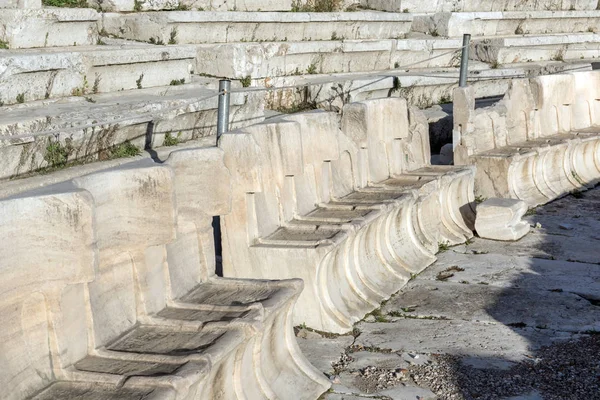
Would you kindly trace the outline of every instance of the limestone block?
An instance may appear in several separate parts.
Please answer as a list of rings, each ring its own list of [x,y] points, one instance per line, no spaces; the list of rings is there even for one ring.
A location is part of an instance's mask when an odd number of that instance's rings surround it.
[[[510,241],[518,240],[524,236],[529,232],[530,228],[529,224],[522,219],[528,207],[524,201],[513,199],[491,198],[477,205],[477,215],[475,223],[475,228],[479,236],[488,239]]]
[[[103,14],[102,27],[108,33],[126,39],[148,41],[152,38],[161,39],[165,44],[171,39],[171,32],[176,31],[176,39],[178,44],[231,43],[246,41],[255,42],[273,42],[330,41],[334,37],[347,40],[370,39],[385,39],[399,37],[409,32],[413,15],[371,12],[339,13],[323,13],[241,12],[181,11],[176,13],[166,12],[123,14],[113,13]]]
[[[574,101],[571,106],[572,111],[571,116],[572,130],[586,129],[590,127],[595,127],[600,126],[600,71],[595,70],[593,71],[584,71],[572,74],[573,78],[574,88],[576,95]]]
[[[569,106],[574,102],[575,95],[572,75],[566,74],[559,74],[555,75],[548,75],[532,78],[531,83],[532,91],[536,105],[535,119],[537,119],[536,124],[539,124],[539,136],[550,136],[559,133],[569,132],[571,128],[571,115]]]
[[[0,243],[0,292],[3,298],[10,298],[26,292],[43,289],[60,291],[68,284],[82,283],[92,280],[94,275],[95,255],[93,246],[95,239],[92,222],[92,213],[93,201],[89,193],[81,190],[63,190],[44,191],[29,195],[21,195],[0,201],[0,232],[3,237],[12,239]]]
[[[99,15],[95,10],[87,9],[73,9],[65,8],[43,9],[31,7],[23,7],[24,9],[0,9],[0,39],[7,43],[10,49],[25,48],[83,45],[95,45],[98,37],[98,30],[96,25]]]
[[[152,246],[161,246],[173,240],[175,236],[175,211],[173,195],[172,176],[169,168],[152,166],[144,167],[137,167],[133,164],[127,168],[119,168],[114,170],[92,174],[73,180],[76,185],[89,191],[94,198],[95,204],[97,243],[99,254],[99,270],[97,279],[90,285],[90,299],[98,344],[105,344],[135,324],[137,313],[149,313],[158,311],[166,305],[166,289],[162,277],[163,264],[166,253],[160,248],[154,250]],[[140,296],[139,301],[136,297],[137,292]]]
[[[342,131],[354,141],[359,148],[368,149],[369,169],[369,182],[378,182],[390,177],[390,170],[401,171],[402,167],[393,168],[393,163],[403,159],[393,152],[395,140],[407,139],[409,135],[408,109],[405,100],[401,98],[390,98],[351,103],[344,107],[342,121]],[[408,161],[408,151],[407,156],[405,162]]]
[[[0,0],[0,9],[8,8],[8,9],[12,8],[25,9],[38,9],[42,7],[41,0]]]
[[[305,74],[310,68],[311,74],[318,73],[366,72],[376,70],[388,70],[391,66],[389,57],[395,45],[396,40],[376,40],[354,41],[320,41],[245,43],[232,43],[197,46],[198,52],[196,58],[196,71],[219,76],[225,76],[233,78],[243,78],[247,76],[254,78],[269,78]],[[228,59],[228,64],[220,61],[224,59]]]
[[[518,0],[468,0],[459,2],[455,2],[444,0],[439,0],[424,2],[416,0],[362,0],[361,4],[371,9],[381,10],[395,12],[425,13],[444,12],[460,12],[505,11],[531,11],[536,10],[540,11],[553,10],[597,10],[597,3],[593,0],[566,0],[568,1],[556,0],[530,1],[525,2]]]
[[[466,33],[470,33],[474,36],[490,36],[513,35],[517,33],[533,34],[538,33],[558,33],[585,32],[591,27],[595,26],[595,20],[600,14],[599,10],[577,11],[532,11],[528,12],[504,10],[500,12],[445,12],[424,16],[417,16],[413,25],[413,29],[422,32],[431,32],[435,29],[441,36],[459,37]]]
[[[231,206],[231,182],[230,175],[223,162],[224,155],[222,150],[218,148],[197,148],[176,151],[170,154],[166,164],[170,166],[174,172],[174,186],[178,209],[178,215],[188,220],[197,221],[219,215],[229,214]]]
[[[183,80],[189,83],[196,49],[182,46],[171,46],[167,48],[153,45],[129,46],[113,46],[107,45],[100,48],[86,46],[81,48],[49,50],[42,50],[42,57],[39,51],[27,50],[16,53],[6,52],[0,54],[0,100],[6,104],[18,104],[17,97],[23,95],[26,102],[54,97],[64,97],[76,95],[89,95],[95,93],[115,92],[130,89],[148,88],[159,86],[169,86],[172,80]]]
[[[0,384],[8,391],[3,395],[7,399],[16,400],[31,396],[52,381],[52,362],[50,356],[47,306],[43,294],[38,292],[25,296],[22,301],[13,303],[2,302],[0,309],[0,317],[4,326],[0,332],[0,357],[3,367],[0,373]]]

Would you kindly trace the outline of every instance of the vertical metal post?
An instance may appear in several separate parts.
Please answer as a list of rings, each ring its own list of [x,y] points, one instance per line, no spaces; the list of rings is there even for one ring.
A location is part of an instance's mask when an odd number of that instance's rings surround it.
[[[217,119],[217,141],[221,135],[229,130],[229,119],[230,99],[230,95],[231,81],[227,79],[219,80],[218,114]]]
[[[468,62],[469,56],[469,51],[471,34],[463,34],[463,45],[461,59],[460,70],[459,87],[466,87],[467,85]]]

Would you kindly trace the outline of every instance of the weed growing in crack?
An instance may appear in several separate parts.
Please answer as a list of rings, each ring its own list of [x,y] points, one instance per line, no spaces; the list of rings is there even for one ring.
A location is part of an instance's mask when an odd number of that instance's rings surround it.
[[[181,132],[178,133],[177,136],[172,136],[171,132],[167,132],[164,138],[163,145],[168,147],[177,145],[181,142],[180,141]]]

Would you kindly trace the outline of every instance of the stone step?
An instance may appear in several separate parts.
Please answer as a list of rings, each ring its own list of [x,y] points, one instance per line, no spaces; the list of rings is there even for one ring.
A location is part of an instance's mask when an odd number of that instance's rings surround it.
[[[97,22],[100,18],[100,14],[91,9],[49,8],[42,9],[0,9],[0,49],[5,48],[13,49],[24,48],[58,47],[65,46],[84,46],[95,45],[98,40],[98,33]]]
[[[471,47],[471,58],[493,64],[502,64],[556,60],[554,61],[589,59],[600,58],[600,35],[595,33],[582,33],[580,34],[544,35],[513,37],[503,37],[475,40]]]
[[[272,79],[277,77],[331,73],[348,73],[386,70],[409,63],[413,67],[433,67],[458,65],[461,41],[457,39],[417,39],[403,40],[388,39],[384,40],[352,40],[309,42],[236,43],[203,45],[198,45],[197,72],[217,76],[225,76],[233,78],[268,78]],[[429,60],[429,59],[444,54],[444,56]]]
[[[474,36],[485,36],[526,34],[594,32],[598,30],[598,20],[600,16],[600,10],[589,11],[538,11],[522,12],[518,11],[500,12],[476,12],[466,13],[454,12],[438,13],[431,15],[416,16],[412,26],[413,31],[426,33],[448,37],[458,37],[468,33]]]
[[[549,10],[553,11],[582,10],[597,10],[597,0],[566,0],[562,1],[548,0],[535,1],[505,0],[500,1],[494,0],[465,0],[460,2],[445,0],[424,1],[414,0],[361,0],[362,5],[371,9],[395,12],[420,13],[449,12],[478,12],[501,11],[544,11]]]
[[[247,42],[265,42],[326,41],[340,39],[385,39],[402,37],[409,32],[412,22],[412,15],[374,12],[330,13],[251,12],[218,12],[173,11],[169,12],[134,13],[130,14],[107,13],[102,15],[102,32],[112,36],[139,41],[186,44]]]
[[[412,70],[426,68],[459,67],[462,39],[428,38],[416,37],[402,40],[356,40],[305,42],[231,43],[198,45],[198,52],[195,71],[213,76],[224,76],[236,79],[246,79],[263,80],[267,86],[277,86],[284,76],[288,82],[299,79],[310,79],[310,75],[370,72],[387,74],[392,69]],[[535,49],[529,58],[513,57],[509,62],[514,63],[533,61],[560,61],[568,59],[592,59],[600,57],[596,44],[600,41],[600,36],[594,33],[579,33],[581,34],[555,35],[500,36],[488,38],[480,37],[473,38],[474,58],[488,62],[495,58],[485,53],[501,52],[508,54],[501,59],[508,62],[510,54],[515,54],[515,49],[518,45],[525,54],[529,47]]]
[[[147,1],[125,0],[113,0],[109,2],[100,0],[90,0],[88,4],[105,12],[117,12],[175,10],[222,11],[284,11],[288,12],[293,10],[293,0],[237,0],[231,1],[201,0],[165,0]]]
[[[347,102],[360,101],[372,98],[382,98],[392,96],[399,96],[405,98],[411,104],[423,109],[436,104],[451,102],[453,89],[458,85],[459,68],[415,68],[409,70],[383,71],[378,74],[367,74],[361,73],[291,76],[254,81],[257,86],[284,87],[280,90],[272,90],[267,93],[265,106],[270,109],[286,113],[302,108],[317,107],[330,110],[340,110]],[[517,77],[534,76],[568,70],[590,70],[594,60],[578,60],[533,62],[498,65],[494,69],[487,64],[477,61],[470,61],[468,78],[477,98],[503,95],[509,87],[510,79]],[[297,86],[306,89],[289,88],[289,86]]]
[[[0,116],[0,179],[19,176],[47,167],[63,167],[63,164],[53,165],[57,160],[48,153],[50,148],[57,147],[65,151],[63,162],[87,162],[111,158],[111,149],[127,141],[140,150],[147,147],[158,148],[166,144],[170,145],[216,134],[217,91],[213,84],[193,83],[184,85],[153,88],[69,98],[33,102],[3,107]],[[236,93],[231,96],[231,127],[239,127],[263,121],[263,95]]]
[[[161,86],[168,86],[174,83],[178,84],[190,81],[196,50],[188,46],[155,46],[119,42],[105,46],[84,46],[0,51],[0,66],[4,71],[0,79],[0,101],[4,105],[51,98],[71,96],[83,96],[92,94]]]

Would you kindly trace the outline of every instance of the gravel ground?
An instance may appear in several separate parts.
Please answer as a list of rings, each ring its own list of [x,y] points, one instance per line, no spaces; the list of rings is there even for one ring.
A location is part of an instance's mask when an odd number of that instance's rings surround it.
[[[458,356],[442,355],[432,357],[433,362],[427,365],[409,367],[410,375],[416,384],[428,387],[442,400],[489,400],[525,394],[537,390],[545,400],[600,400],[600,335],[596,334],[576,340],[557,343],[539,350],[533,359],[522,362],[509,370],[487,369],[476,369],[462,364]]]
[[[320,398],[327,400],[493,400],[600,400],[600,238],[600,187],[575,196],[568,196],[530,211],[525,219],[533,228],[528,235],[516,242],[499,242],[477,238],[438,254],[438,260],[411,281],[381,307],[355,326],[352,337],[328,337],[315,333],[298,335],[304,353],[332,380],[333,388]]]

